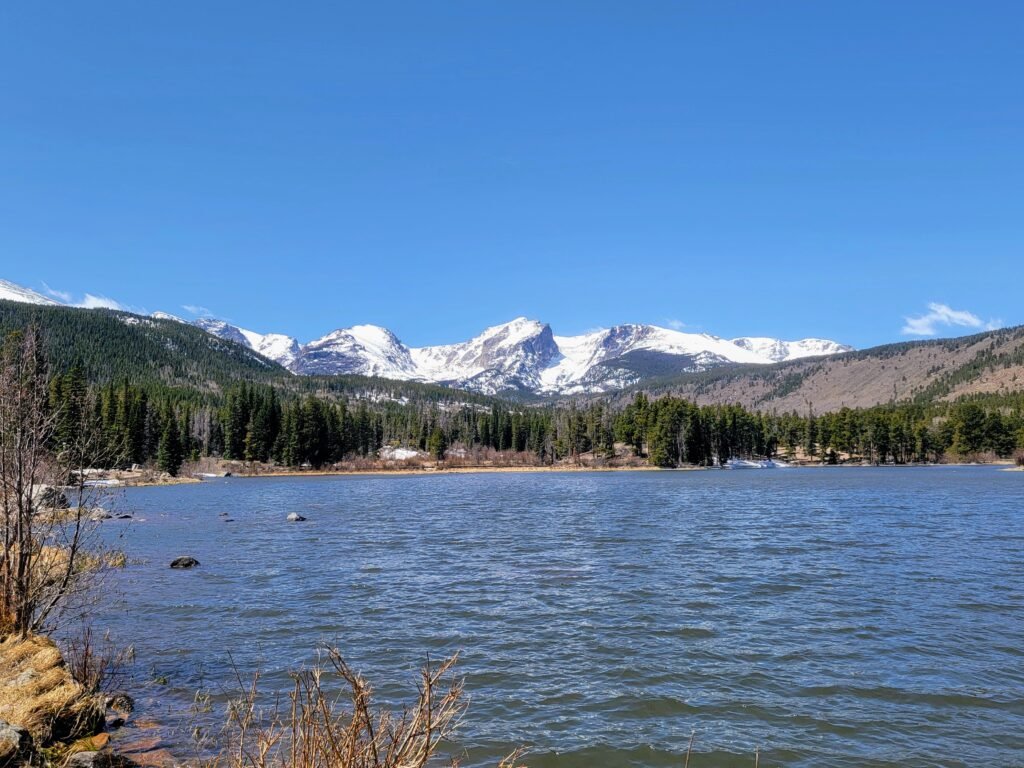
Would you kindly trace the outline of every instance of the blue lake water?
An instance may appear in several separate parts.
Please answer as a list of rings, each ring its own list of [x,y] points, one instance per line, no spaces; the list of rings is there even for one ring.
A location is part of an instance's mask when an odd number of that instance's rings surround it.
[[[119,573],[94,621],[137,649],[137,672],[144,706],[185,741],[187,710],[199,686],[220,695],[236,688],[229,658],[244,675],[262,667],[268,687],[287,687],[286,670],[312,661],[318,641],[334,642],[388,702],[407,694],[420,663],[459,650],[471,704],[455,748],[467,766],[490,765],[517,745],[527,745],[529,766],[679,766],[695,731],[693,766],[751,766],[758,747],[762,766],[1024,766],[1024,475],[985,467],[936,467],[608,473],[513,474],[217,480],[195,485],[127,490],[117,504],[138,521],[103,523],[104,535],[141,562]],[[168,569],[171,558],[194,555],[202,565],[188,572]],[[285,523],[290,511],[307,516],[305,523]],[[141,682],[163,676],[167,685]]]

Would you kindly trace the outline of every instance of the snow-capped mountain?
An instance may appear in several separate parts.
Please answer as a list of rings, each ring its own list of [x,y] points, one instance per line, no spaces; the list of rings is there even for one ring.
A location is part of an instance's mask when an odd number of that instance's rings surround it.
[[[417,379],[416,368],[409,351],[390,330],[372,325],[358,325],[351,328],[337,330],[300,348],[295,362],[291,364],[281,363],[297,373],[326,375],[345,373],[399,379]]]
[[[443,384],[488,394],[516,391],[540,394],[596,393],[614,390],[657,376],[699,371],[726,364],[765,364],[850,351],[850,347],[828,340],[814,338],[792,341],[760,337],[745,337],[729,340],[707,334],[685,333],[652,325],[626,324],[574,336],[556,336],[548,324],[522,317],[491,327],[466,342],[416,348],[407,347],[391,330],[370,324],[339,329],[306,344],[284,334],[254,332],[214,318],[200,318],[192,323],[214,336],[240,344],[298,374],[319,375],[351,374]],[[38,304],[57,305],[61,304],[34,291],[0,279],[0,299]],[[157,311],[150,317],[186,323],[180,317]]]
[[[548,325],[520,317],[508,323],[491,327],[469,341],[457,344],[410,349],[419,377],[426,381],[449,384],[488,393],[509,389],[536,390],[541,388],[541,372],[550,366],[559,356],[560,352]]]
[[[773,362],[781,362],[805,357],[837,354],[842,352],[851,351],[851,347],[830,340],[811,338],[789,342],[771,338],[761,337],[744,337],[731,340],[733,344],[739,346]]]
[[[60,303],[35,291],[15,284],[5,280],[0,279],[0,300],[7,300],[22,303],[26,303],[42,305],[59,305]]]
[[[290,369],[296,362],[300,353],[300,346],[296,339],[280,334],[261,334],[234,326],[224,321],[210,318],[200,318],[193,323],[211,334],[240,344],[250,348],[262,355]]]
[[[241,343],[277,361],[296,373],[312,375],[352,374],[443,384],[488,394],[516,391],[544,394],[598,393],[627,386],[652,376],[699,371],[723,364],[764,364],[811,356],[833,354],[853,349],[831,341],[815,339],[788,341],[764,338],[745,338],[732,341],[707,334],[690,334],[650,325],[626,324],[577,336],[555,336],[548,325],[521,317],[510,322],[491,327],[464,343],[414,348],[407,347],[389,329],[365,324],[337,330],[303,346],[290,337],[257,334],[217,320],[198,320],[195,324],[220,337]],[[271,338],[287,340],[287,353],[278,353],[267,340]]]

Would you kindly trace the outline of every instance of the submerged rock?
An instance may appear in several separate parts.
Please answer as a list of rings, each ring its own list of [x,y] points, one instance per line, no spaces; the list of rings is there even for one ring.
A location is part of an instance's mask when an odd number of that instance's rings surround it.
[[[65,764],[65,768],[135,768],[138,764],[123,756],[109,751],[84,751],[73,754]]]
[[[287,516],[287,521],[291,522],[295,522],[306,521],[307,518],[297,513],[293,512]]]
[[[109,695],[106,701],[106,706],[109,708],[125,714],[133,712],[135,707],[134,699],[127,693],[122,691],[117,691]]]
[[[171,562],[170,567],[177,569],[185,569],[200,565],[198,560],[190,556],[183,556],[177,558]]]

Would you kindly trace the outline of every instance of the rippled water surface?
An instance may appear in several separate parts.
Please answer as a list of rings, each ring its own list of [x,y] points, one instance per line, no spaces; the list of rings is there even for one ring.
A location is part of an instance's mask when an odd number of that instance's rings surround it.
[[[530,746],[530,766],[681,766],[691,732],[696,731],[693,766],[753,765],[754,749],[761,747],[761,766],[1024,765],[1024,474],[977,468],[858,469],[467,475],[216,480],[197,485],[128,490],[119,503],[139,518],[125,529],[108,520],[103,530],[140,563],[122,572],[95,622],[136,645],[141,678],[166,677],[169,684],[145,687],[156,716],[176,725],[200,685],[216,693],[233,685],[228,656],[246,674],[261,665],[269,685],[284,685],[284,671],[312,660],[318,640],[334,641],[388,700],[404,693],[422,660],[460,650],[471,706],[457,746],[468,765],[490,765],[517,744]],[[185,553],[201,560],[199,569],[173,572],[167,563]],[[293,510],[309,517],[305,523],[284,522]]]

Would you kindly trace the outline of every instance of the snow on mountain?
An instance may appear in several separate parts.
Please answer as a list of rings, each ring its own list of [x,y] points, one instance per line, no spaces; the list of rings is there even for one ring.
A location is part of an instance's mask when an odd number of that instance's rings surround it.
[[[732,343],[759,356],[770,362],[779,362],[814,356],[829,355],[852,351],[854,347],[823,339],[810,338],[797,341],[784,341],[776,339],[763,337],[743,337],[732,340]]]
[[[0,300],[7,300],[22,303],[27,303],[41,305],[59,306],[61,303],[30,289],[26,288],[5,280],[0,279]]]
[[[261,334],[234,326],[224,321],[211,318],[201,318],[194,321],[193,324],[216,336],[248,347],[260,354],[289,368],[294,364],[300,352],[300,344],[293,338],[277,333]]]
[[[417,379],[415,367],[409,351],[390,330],[372,325],[358,325],[347,329],[339,329],[302,347],[294,364],[285,366],[297,373],[316,374],[336,374],[343,373],[399,379]]]
[[[213,335],[242,345],[296,373],[314,375],[351,374],[446,384],[488,394],[512,390],[564,394],[601,392],[625,386],[653,376],[701,370],[728,363],[765,364],[849,351],[853,348],[828,340],[812,338],[794,341],[762,337],[744,337],[728,340],[707,334],[691,334],[650,325],[625,324],[576,336],[554,336],[549,325],[520,316],[509,322],[488,328],[467,342],[416,348],[407,347],[389,330],[372,324],[339,329],[307,344],[301,344],[293,337],[276,333],[261,334],[212,318],[197,319],[192,323]],[[0,280],[0,299],[55,307],[62,303],[6,280]],[[151,318],[187,322],[164,312],[153,312]]]
[[[194,321],[193,324],[211,334],[220,338],[235,342],[244,346],[251,347],[249,340],[242,330],[224,321],[211,318],[201,318]]]
[[[720,363],[763,363],[763,359],[755,353],[737,346],[726,340],[706,334],[691,334],[649,325],[626,324],[574,337],[554,337],[561,353],[561,358],[541,374],[542,390],[552,392],[565,392],[592,391],[621,386],[622,377],[630,378],[624,369],[612,363],[632,353],[645,351],[680,359],[679,370],[700,370]],[[603,371],[603,377],[595,376],[595,370],[600,365]],[[598,377],[607,379],[605,387],[599,384]]]
[[[161,311],[154,311],[150,316],[155,319],[169,320],[180,323],[187,324],[187,321],[179,317],[172,314]]]
[[[457,344],[410,349],[418,378],[439,383],[452,383],[489,394],[508,389],[538,389],[541,383],[540,374],[560,353],[549,326],[520,316],[508,323],[491,327],[469,341]]]
[[[317,375],[353,374],[445,384],[488,394],[515,390],[549,394],[595,393],[621,388],[653,376],[704,370],[722,364],[763,364],[846,351],[851,348],[821,338],[789,341],[749,336],[731,341],[708,334],[686,333],[650,325],[625,324],[576,336],[555,336],[547,324],[521,317],[489,328],[468,341],[454,344],[408,348],[388,329],[368,324],[339,329],[304,346],[288,335],[255,333],[218,320],[200,319],[195,324],[213,334],[246,346],[300,374]]]

